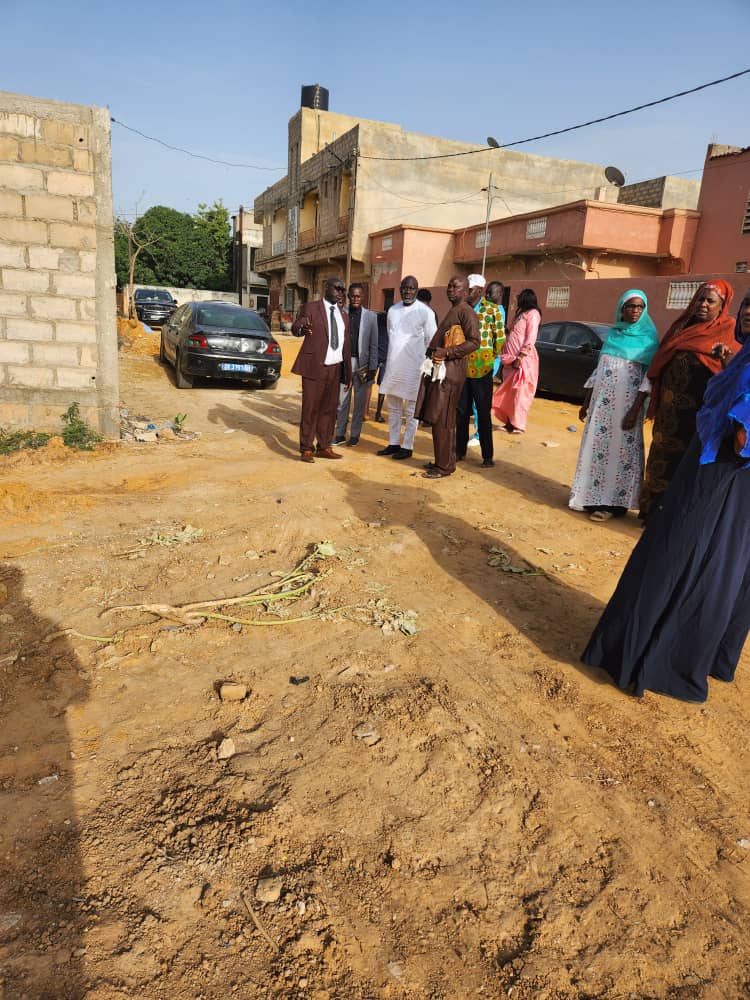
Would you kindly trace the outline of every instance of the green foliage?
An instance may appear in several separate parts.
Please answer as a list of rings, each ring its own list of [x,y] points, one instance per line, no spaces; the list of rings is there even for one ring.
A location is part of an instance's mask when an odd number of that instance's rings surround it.
[[[199,209],[195,217],[196,225],[204,230],[209,234],[214,257],[214,283],[204,286],[212,290],[231,290],[232,285],[231,266],[231,243],[229,211],[220,199],[210,207],[205,204],[199,204]]]
[[[182,432],[185,423],[187,419],[187,413],[177,413],[173,419],[173,423],[178,433]]]
[[[229,290],[231,286],[229,212],[219,200],[211,206],[201,204],[195,216],[164,206],[152,206],[134,223],[133,232],[139,244],[146,244],[137,257],[134,274],[136,284],[157,285],[214,290]],[[115,239],[115,264],[118,283],[126,285],[128,278],[128,240],[123,225],[117,225]]]
[[[78,403],[74,401],[61,416],[64,426],[62,437],[65,445],[78,450],[93,450],[93,445],[101,440],[100,436],[87,425],[80,415]]]
[[[5,455],[24,449],[29,449],[34,450],[43,447],[48,441],[52,435],[48,433],[35,431],[6,431],[0,427],[0,454]]]
[[[115,219],[114,241],[115,259],[115,269],[117,286],[121,288],[128,284],[129,276],[129,264],[128,239],[121,220]]]

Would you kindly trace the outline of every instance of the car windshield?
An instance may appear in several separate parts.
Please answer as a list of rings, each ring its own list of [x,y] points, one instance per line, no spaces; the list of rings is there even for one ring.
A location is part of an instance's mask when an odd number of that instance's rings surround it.
[[[169,292],[165,290],[154,290],[140,289],[135,292],[135,298],[139,300],[162,301],[170,303],[172,302],[172,298]]]
[[[215,327],[225,329],[253,331],[267,333],[267,328],[264,322],[255,312],[239,308],[233,308],[220,305],[204,305],[197,310],[196,323],[205,327]]]

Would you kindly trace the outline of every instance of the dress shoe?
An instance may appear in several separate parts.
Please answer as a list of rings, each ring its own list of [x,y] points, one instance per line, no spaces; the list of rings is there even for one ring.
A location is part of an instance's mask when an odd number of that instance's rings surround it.
[[[393,445],[389,444],[388,446],[380,450],[375,453],[379,456],[391,456],[402,450],[399,445]]]
[[[328,447],[329,448],[319,449],[316,451],[316,455],[318,458],[329,459],[341,459],[343,456],[335,452],[332,448]]]
[[[375,422],[381,423],[385,423],[387,421],[386,420],[382,415],[376,414],[375,418]]]
[[[347,446],[352,447],[356,447],[359,443],[359,437],[352,437],[346,442]],[[339,442],[334,442],[337,443]]]
[[[307,463],[314,463],[313,451],[309,450],[303,450],[300,455],[300,460]]]
[[[495,464],[493,460],[486,460],[481,463],[481,468],[493,468]]]
[[[338,436],[340,437],[335,437],[332,444],[339,445],[343,444],[347,441],[346,440],[345,436]]]
[[[450,475],[450,473],[444,472],[436,468],[432,468],[422,474],[423,478],[432,479],[444,478]]]
[[[434,469],[436,468],[435,463],[431,461],[424,464],[423,468],[427,470]]]
[[[406,449],[402,447],[397,450],[391,457],[395,460],[403,460],[411,457],[413,453],[413,449]]]

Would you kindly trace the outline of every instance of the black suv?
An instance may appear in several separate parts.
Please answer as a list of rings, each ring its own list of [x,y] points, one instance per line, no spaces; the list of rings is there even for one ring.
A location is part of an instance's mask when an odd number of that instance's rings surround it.
[[[136,315],[139,320],[150,325],[160,327],[169,319],[178,305],[169,292],[164,289],[152,289],[140,288],[135,291],[134,300]]]

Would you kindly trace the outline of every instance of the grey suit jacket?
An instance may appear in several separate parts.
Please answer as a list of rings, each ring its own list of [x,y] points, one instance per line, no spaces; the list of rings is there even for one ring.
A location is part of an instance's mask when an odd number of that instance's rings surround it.
[[[369,371],[375,371],[378,367],[378,329],[376,313],[362,306],[358,342],[358,357],[356,363],[358,368],[366,366]],[[346,309],[347,315],[350,310]]]

